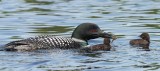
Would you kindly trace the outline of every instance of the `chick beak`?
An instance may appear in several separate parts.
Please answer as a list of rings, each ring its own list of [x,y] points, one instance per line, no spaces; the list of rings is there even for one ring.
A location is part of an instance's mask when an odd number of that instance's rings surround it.
[[[104,38],[108,38],[112,39],[110,43],[114,43],[112,42],[117,39],[117,36],[111,33],[112,32],[105,33],[107,32],[104,32],[100,34],[100,37]]]

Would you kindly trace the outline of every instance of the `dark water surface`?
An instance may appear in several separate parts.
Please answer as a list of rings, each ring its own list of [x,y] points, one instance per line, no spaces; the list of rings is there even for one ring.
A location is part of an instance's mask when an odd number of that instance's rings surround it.
[[[112,44],[117,51],[97,52],[88,54],[78,53],[71,50],[52,50],[37,52],[10,52],[0,51],[0,71],[55,71],[53,70],[62,71],[82,71],[80,70],[89,71],[160,71],[160,0],[0,0],[0,45],[3,45],[11,41],[17,40],[29,37],[40,35],[52,34],[56,36],[62,36],[66,37],[70,36],[75,27],[81,23],[90,22],[98,24],[104,31],[109,32],[116,34],[119,38]],[[143,32],[149,32],[151,39],[151,43],[150,47],[151,51],[142,51],[138,49],[130,47],[128,43],[130,39],[138,38],[137,36]],[[94,40],[90,40],[90,45],[101,43],[103,39],[99,38]]]

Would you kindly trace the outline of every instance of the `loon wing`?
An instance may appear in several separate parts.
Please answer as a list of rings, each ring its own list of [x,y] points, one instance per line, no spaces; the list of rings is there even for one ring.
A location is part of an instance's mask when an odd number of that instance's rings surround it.
[[[21,41],[14,41],[9,43],[4,46],[6,51],[11,51],[22,50],[23,49],[24,50],[28,50],[32,48],[28,45],[30,44],[27,44],[25,41],[24,43],[21,39]]]
[[[51,36],[43,36],[33,37],[17,41],[14,41],[9,43],[5,45],[5,49],[9,51],[18,50],[27,51],[31,51],[37,49],[48,49],[55,48],[66,49],[75,48],[79,48],[83,45],[79,43],[81,43],[82,42],[78,42],[70,38],[61,37],[57,37],[53,36],[49,35]]]
[[[9,46],[12,45],[18,46],[21,45],[26,45],[28,44],[20,41],[14,41],[5,45]]]

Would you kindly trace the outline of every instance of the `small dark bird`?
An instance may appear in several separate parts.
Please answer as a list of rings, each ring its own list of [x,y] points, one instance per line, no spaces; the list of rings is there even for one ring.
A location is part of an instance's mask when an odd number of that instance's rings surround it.
[[[113,40],[117,39],[115,36],[114,37],[112,41],[110,41],[110,38],[104,38],[103,44],[99,44],[87,47],[85,47],[81,49],[80,50],[80,51],[87,52],[100,51],[110,51],[111,47],[110,43],[114,41]]]
[[[94,45],[90,47],[91,49],[91,51],[95,51],[102,50],[110,51],[111,47],[110,42],[111,42],[109,38],[104,38],[103,44]]]
[[[150,41],[150,37],[148,33],[145,32],[143,33],[139,36],[141,39],[134,39],[130,41],[130,45],[134,47],[142,47],[143,49],[147,49],[148,50],[149,49]]]

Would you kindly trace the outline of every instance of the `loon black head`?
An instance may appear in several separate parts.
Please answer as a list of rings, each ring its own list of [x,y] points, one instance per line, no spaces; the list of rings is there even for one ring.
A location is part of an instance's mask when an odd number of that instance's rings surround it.
[[[105,37],[110,38],[112,38],[112,35],[108,33],[103,32],[98,26],[99,25],[97,25],[93,23],[83,23],[78,26],[76,28],[73,32],[72,37],[73,38],[82,39],[80,40],[85,40],[86,42],[91,39],[94,39],[100,37],[107,38]]]

